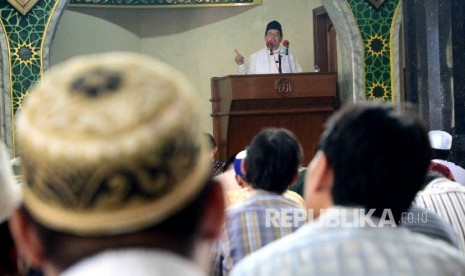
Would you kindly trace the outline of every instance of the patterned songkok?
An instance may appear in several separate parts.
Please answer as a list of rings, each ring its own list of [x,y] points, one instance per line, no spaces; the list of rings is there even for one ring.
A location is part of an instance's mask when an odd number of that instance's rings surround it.
[[[135,54],[115,52],[75,58],[63,64],[53,67],[32,90],[17,118],[17,135],[25,182],[24,193],[24,205],[34,218],[51,229],[80,235],[95,236],[134,232],[156,224],[166,219],[189,203],[203,187],[210,172],[210,161],[209,152],[200,131],[199,96],[183,75],[169,66],[145,56]]]

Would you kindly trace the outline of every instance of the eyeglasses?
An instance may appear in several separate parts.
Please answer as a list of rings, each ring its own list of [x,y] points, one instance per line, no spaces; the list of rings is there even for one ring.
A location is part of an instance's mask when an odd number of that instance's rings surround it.
[[[267,38],[281,37],[281,34],[278,32],[268,32],[266,35]]]

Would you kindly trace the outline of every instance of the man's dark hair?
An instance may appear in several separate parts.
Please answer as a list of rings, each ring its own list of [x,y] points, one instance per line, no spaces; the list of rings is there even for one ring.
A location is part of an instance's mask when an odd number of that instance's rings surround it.
[[[395,219],[399,221],[402,212],[408,209],[417,192],[421,189],[431,157],[431,150],[425,125],[417,116],[401,112],[389,104],[374,102],[347,105],[327,121],[320,143],[321,149],[327,157],[328,162],[334,173],[334,180],[332,194],[335,205],[352,206],[360,206],[367,210],[376,209],[374,215],[380,217],[385,209],[390,209]]]
[[[54,265],[63,270],[86,257],[111,249],[144,248],[157,248],[161,250],[168,250],[184,256],[189,257],[192,252],[195,240],[197,236],[198,227],[206,208],[214,208],[214,206],[206,206],[207,198],[211,195],[214,185],[220,185],[209,178],[207,184],[189,204],[163,221],[136,232],[125,234],[116,234],[112,236],[80,236],[51,229],[42,225],[33,218],[23,205],[21,209],[36,228],[45,250],[44,255],[55,264]]]
[[[287,129],[269,128],[262,131],[254,137],[247,150],[247,157],[245,158],[246,180],[254,189],[261,189],[281,194],[287,189],[293,179],[297,174],[299,166],[302,160],[302,150],[299,142],[293,133]]]

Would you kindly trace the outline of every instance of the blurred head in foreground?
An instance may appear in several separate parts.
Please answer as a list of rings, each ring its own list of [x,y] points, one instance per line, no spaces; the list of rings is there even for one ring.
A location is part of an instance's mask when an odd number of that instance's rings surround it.
[[[145,56],[127,53],[108,53],[76,58],[52,68],[32,90],[17,118],[17,135],[25,180],[23,205],[14,213],[10,225],[20,252],[31,265],[52,273],[63,271],[85,258],[103,251],[136,248],[165,250],[188,259],[196,259],[195,252],[206,243],[214,241],[218,235],[223,217],[223,197],[220,186],[210,184],[210,151],[200,130],[198,94],[182,74],[167,65]]]

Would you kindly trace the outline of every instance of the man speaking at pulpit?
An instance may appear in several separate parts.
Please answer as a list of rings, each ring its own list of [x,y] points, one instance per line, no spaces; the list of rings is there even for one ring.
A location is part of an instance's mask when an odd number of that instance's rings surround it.
[[[283,40],[283,34],[281,24],[277,21],[272,21],[267,24],[264,38],[266,46],[251,55],[247,63],[244,62],[244,56],[240,54],[237,50],[235,50],[236,54],[235,61],[238,66],[238,74],[268,74],[291,73],[298,73],[302,72],[301,66],[299,64],[296,57],[289,49],[289,40]]]

